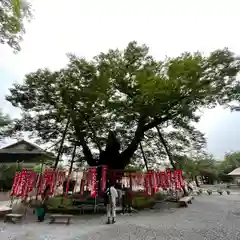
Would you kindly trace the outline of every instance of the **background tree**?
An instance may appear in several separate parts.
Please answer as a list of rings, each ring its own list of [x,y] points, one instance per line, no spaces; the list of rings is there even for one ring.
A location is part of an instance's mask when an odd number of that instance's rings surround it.
[[[209,184],[213,184],[215,180],[217,180],[218,176],[218,172],[217,165],[215,160],[212,156],[204,154],[200,154],[202,155],[186,156],[188,155],[177,157],[179,158],[177,162],[178,162],[179,166],[178,167],[183,170],[184,174],[188,179],[193,179],[191,180],[195,181],[197,186],[201,186],[200,185],[198,181],[198,177],[201,177],[203,181],[204,180]]]
[[[31,7],[29,3],[25,0],[0,0],[0,43],[5,44],[7,44],[12,48],[17,51],[20,50],[19,42],[22,40],[22,36],[25,32],[24,23],[25,20],[30,20],[32,16],[31,13]]]
[[[218,168],[219,176],[219,180],[224,182],[228,182],[232,181],[232,177],[227,174],[229,173],[235,169],[239,167],[240,167],[240,152],[232,152],[225,154],[225,155],[223,160],[218,162]]]
[[[20,163],[15,163],[17,164],[6,165],[2,164],[1,166],[0,164],[0,189],[6,191],[10,190],[12,186],[13,181],[16,171],[21,171],[22,169],[22,164]]]
[[[23,112],[22,119],[16,121],[13,131],[30,131],[44,142],[48,141],[59,142],[68,119],[71,119],[66,134],[66,141],[75,141],[81,146],[82,154],[81,159],[85,159],[90,166],[101,165],[106,165],[114,169],[124,169],[130,162],[139,147],[139,142],[146,143],[145,134],[149,134],[157,126],[161,129],[167,126],[180,131],[187,132],[193,137],[196,130],[193,123],[199,121],[200,117],[197,113],[199,109],[227,103],[238,97],[236,77],[240,68],[240,62],[231,52],[226,49],[214,51],[208,56],[204,56],[199,53],[185,53],[175,58],[168,58],[163,61],[158,61],[149,55],[148,48],[144,45],[140,46],[135,42],[131,42],[124,51],[114,50],[100,54],[90,61],[69,54],[69,63],[67,67],[53,72],[47,69],[41,69],[25,76],[23,84],[15,84],[10,90],[10,95],[5,98],[14,106],[21,108]]]

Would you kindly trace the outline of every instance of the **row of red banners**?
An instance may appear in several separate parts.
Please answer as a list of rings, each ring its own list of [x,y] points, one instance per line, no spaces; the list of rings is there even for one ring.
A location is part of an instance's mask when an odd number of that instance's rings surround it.
[[[64,171],[55,171],[51,169],[47,169],[43,174],[38,174],[33,171],[30,171],[24,168],[22,172],[16,172],[13,183],[11,192],[11,196],[15,196],[25,198],[35,189],[37,196],[43,193],[47,186],[51,187],[50,188],[49,195],[53,195],[57,187],[62,186],[64,182],[67,182],[66,187],[66,198],[68,195],[69,183],[70,179],[70,175],[65,173]],[[124,177],[130,179],[131,188],[143,186],[144,187],[146,195],[151,196],[155,193],[159,191],[160,188],[165,189],[181,189],[184,185],[182,170],[158,172],[151,170],[146,173],[136,172],[138,173],[128,173],[121,171],[117,171],[111,170],[110,175],[110,181],[116,182],[116,180],[120,180],[124,178]],[[81,181],[80,190],[80,195],[83,195],[85,187],[89,191],[91,197],[96,197],[99,192],[104,192],[106,188],[107,181],[108,171],[107,167],[103,166],[102,169],[100,184],[98,184],[97,177],[97,168],[93,167],[83,174]],[[97,187],[100,186],[100,189]]]
[[[160,171],[162,172],[150,170],[146,173],[139,172],[133,173],[129,173],[121,171],[113,170],[110,173],[110,181],[115,182],[115,180],[125,177],[131,179],[130,181],[132,184],[131,188],[136,187],[144,186],[145,192],[147,196],[151,196],[160,190],[160,188],[165,189],[170,189],[181,190],[184,185],[184,181],[182,173],[182,170],[176,170],[172,172],[171,170],[165,171]],[[81,181],[80,193],[83,195],[84,187],[87,182],[92,197],[96,197],[98,192],[96,179],[97,177],[97,168],[90,168],[88,173]],[[102,193],[106,189],[107,175],[107,167],[103,167],[102,170],[100,186]]]

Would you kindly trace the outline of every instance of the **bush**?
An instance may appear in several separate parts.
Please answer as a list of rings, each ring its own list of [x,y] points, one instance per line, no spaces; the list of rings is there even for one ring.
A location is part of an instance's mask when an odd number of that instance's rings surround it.
[[[161,192],[157,192],[159,193],[155,193],[155,195],[153,197],[154,200],[159,201],[166,199],[165,198],[165,194]]]
[[[53,208],[67,208],[72,205],[72,203],[71,199],[63,197],[52,197],[54,198],[49,198],[46,204],[47,204],[48,207]]]
[[[9,166],[4,164],[0,166],[0,187],[1,191],[7,191],[11,189],[12,187],[13,179],[15,175],[16,171],[20,171],[22,170],[20,162],[19,164],[12,164]]]
[[[146,197],[137,197],[135,198],[134,198],[132,202],[133,208],[140,209],[148,208],[152,208],[155,204],[155,200],[154,199],[149,197],[150,198]]]
[[[137,191],[133,191],[132,194],[133,199],[134,198],[141,197],[145,197],[146,196],[146,192],[144,190],[141,190]]]

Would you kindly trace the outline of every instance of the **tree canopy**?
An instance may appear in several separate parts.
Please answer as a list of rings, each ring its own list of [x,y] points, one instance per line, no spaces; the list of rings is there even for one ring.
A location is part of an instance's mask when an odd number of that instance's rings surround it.
[[[22,40],[22,36],[25,32],[24,23],[25,20],[30,20],[31,16],[31,9],[30,5],[27,1],[23,0],[0,0],[0,43],[5,44],[7,44],[12,48],[17,51],[20,50],[19,42]]]
[[[66,139],[69,147],[74,140],[81,148],[80,159],[85,159],[90,166],[107,164],[110,168],[121,169],[128,165],[138,150],[141,141],[146,149],[157,149],[156,139],[152,136],[157,133],[155,129],[157,126],[163,132],[165,137],[171,139],[168,145],[174,145],[177,153],[179,146],[183,151],[183,146],[198,149],[204,142],[203,135],[192,125],[200,119],[199,111],[203,108],[214,107],[218,104],[226,104],[238,98],[238,84],[236,77],[240,68],[240,61],[234,54],[227,49],[217,50],[206,56],[198,52],[192,54],[186,52],[177,57],[167,58],[161,62],[149,54],[149,48],[144,45],[139,45],[135,42],[130,42],[124,50],[110,50],[106,53],[101,53],[89,61],[69,53],[69,62],[67,66],[57,71],[52,71],[48,69],[41,69],[26,75],[22,84],[14,84],[6,98],[12,105],[21,109],[23,113],[22,118],[15,122],[12,132],[23,131],[31,132],[43,141],[59,142],[67,123]]]

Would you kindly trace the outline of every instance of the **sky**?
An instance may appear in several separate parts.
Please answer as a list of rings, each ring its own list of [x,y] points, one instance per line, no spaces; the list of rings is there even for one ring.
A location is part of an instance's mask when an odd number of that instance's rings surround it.
[[[6,113],[13,117],[19,116],[19,110],[14,108],[4,100],[8,90],[14,82],[22,83],[25,74],[40,68],[58,69],[67,63],[66,53],[74,53],[89,59],[101,52],[116,48],[123,49],[131,41],[135,40],[139,43],[148,45],[153,56],[160,60],[168,56],[176,56],[185,51],[200,51],[207,54],[216,49],[226,47],[240,55],[240,37],[239,28],[240,16],[239,12],[240,6],[239,0],[155,0],[44,0],[35,0],[33,4],[34,12],[34,19],[26,27],[26,33],[21,45],[22,49],[18,54],[13,54],[12,49],[5,45],[0,45],[0,108]],[[231,112],[220,107],[210,110],[204,111],[201,121],[197,127],[204,133],[207,139],[207,150],[219,159],[227,152],[240,150],[240,112]]]

